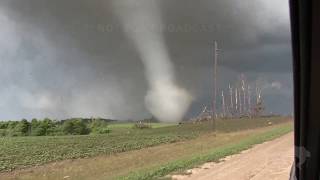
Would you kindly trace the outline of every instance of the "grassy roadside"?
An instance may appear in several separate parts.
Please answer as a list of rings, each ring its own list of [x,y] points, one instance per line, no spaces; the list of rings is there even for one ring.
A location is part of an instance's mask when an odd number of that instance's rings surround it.
[[[279,137],[292,131],[292,126],[287,124],[287,125],[280,126],[263,133],[252,135],[247,138],[242,140],[237,143],[227,145],[213,149],[206,154],[196,154],[190,157],[174,161],[155,167],[138,171],[139,172],[133,172],[126,176],[120,177],[117,179],[132,180],[155,179],[176,171],[181,171],[192,168],[198,165],[208,162],[217,161],[220,159],[230,155],[239,153],[244,150],[251,148],[253,145],[262,143],[266,141],[272,140]]]

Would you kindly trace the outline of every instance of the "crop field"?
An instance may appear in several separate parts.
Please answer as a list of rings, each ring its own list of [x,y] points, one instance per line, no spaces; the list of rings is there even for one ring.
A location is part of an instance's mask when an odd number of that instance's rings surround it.
[[[93,157],[100,155],[110,155],[121,152],[125,152],[163,144],[167,144],[194,139],[204,134],[212,132],[212,125],[210,121],[206,123],[198,124],[187,123],[179,125],[175,124],[153,124],[153,128],[147,129],[135,129],[129,124],[116,124],[110,125],[112,130],[110,134],[94,135],[70,136],[50,136],[34,137],[4,137],[0,138],[0,172],[10,171],[15,169],[19,169],[32,166],[45,164],[51,162],[59,161],[69,159],[73,159]],[[216,122],[215,130],[219,133],[226,133],[258,128],[284,123],[290,121],[288,118],[274,117],[273,118],[220,120]]]

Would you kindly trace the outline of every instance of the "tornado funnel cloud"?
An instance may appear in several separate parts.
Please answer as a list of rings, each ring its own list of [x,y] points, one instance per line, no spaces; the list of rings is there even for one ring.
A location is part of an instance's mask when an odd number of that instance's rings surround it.
[[[167,121],[172,122],[181,120],[191,104],[192,99],[189,93],[184,89],[176,84],[175,79],[174,66],[170,59],[169,53],[165,44],[164,37],[160,29],[163,26],[160,11],[157,1],[147,0],[133,1],[135,0],[113,0],[113,8],[121,23],[127,36],[134,44],[140,56],[140,58],[144,65],[146,77],[149,85],[149,89],[145,98],[145,104],[147,109],[157,118],[162,121]]]

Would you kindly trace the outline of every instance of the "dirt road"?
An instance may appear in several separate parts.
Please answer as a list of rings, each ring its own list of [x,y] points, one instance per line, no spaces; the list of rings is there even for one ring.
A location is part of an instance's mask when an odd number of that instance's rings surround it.
[[[288,180],[291,167],[293,160],[293,132],[275,140],[263,143],[264,144],[257,145],[251,149],[243,152],[240,154],[234,155],[226,158],[222,161],[218,163],[209,163],[205,164],[199,168],[196,168],[188,171],[189,175],[177,175],[173,176],[173,179],[211,180]]]

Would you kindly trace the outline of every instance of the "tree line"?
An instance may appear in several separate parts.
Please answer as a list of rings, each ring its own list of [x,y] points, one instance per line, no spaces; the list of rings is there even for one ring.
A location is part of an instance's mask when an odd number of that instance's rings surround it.
[[[30,121],[23,119],[20,121],[10,121],[0,122],[0,136],[49,136],[72,135],[77,135],[98,134],[103,134],[110,133],[110,129],[108,127],[108,120],[97,118],[92,119],[74,118],[60,121],[54,120],[48,119],[50,118],[46,118],[41,120],[33,119]]]

